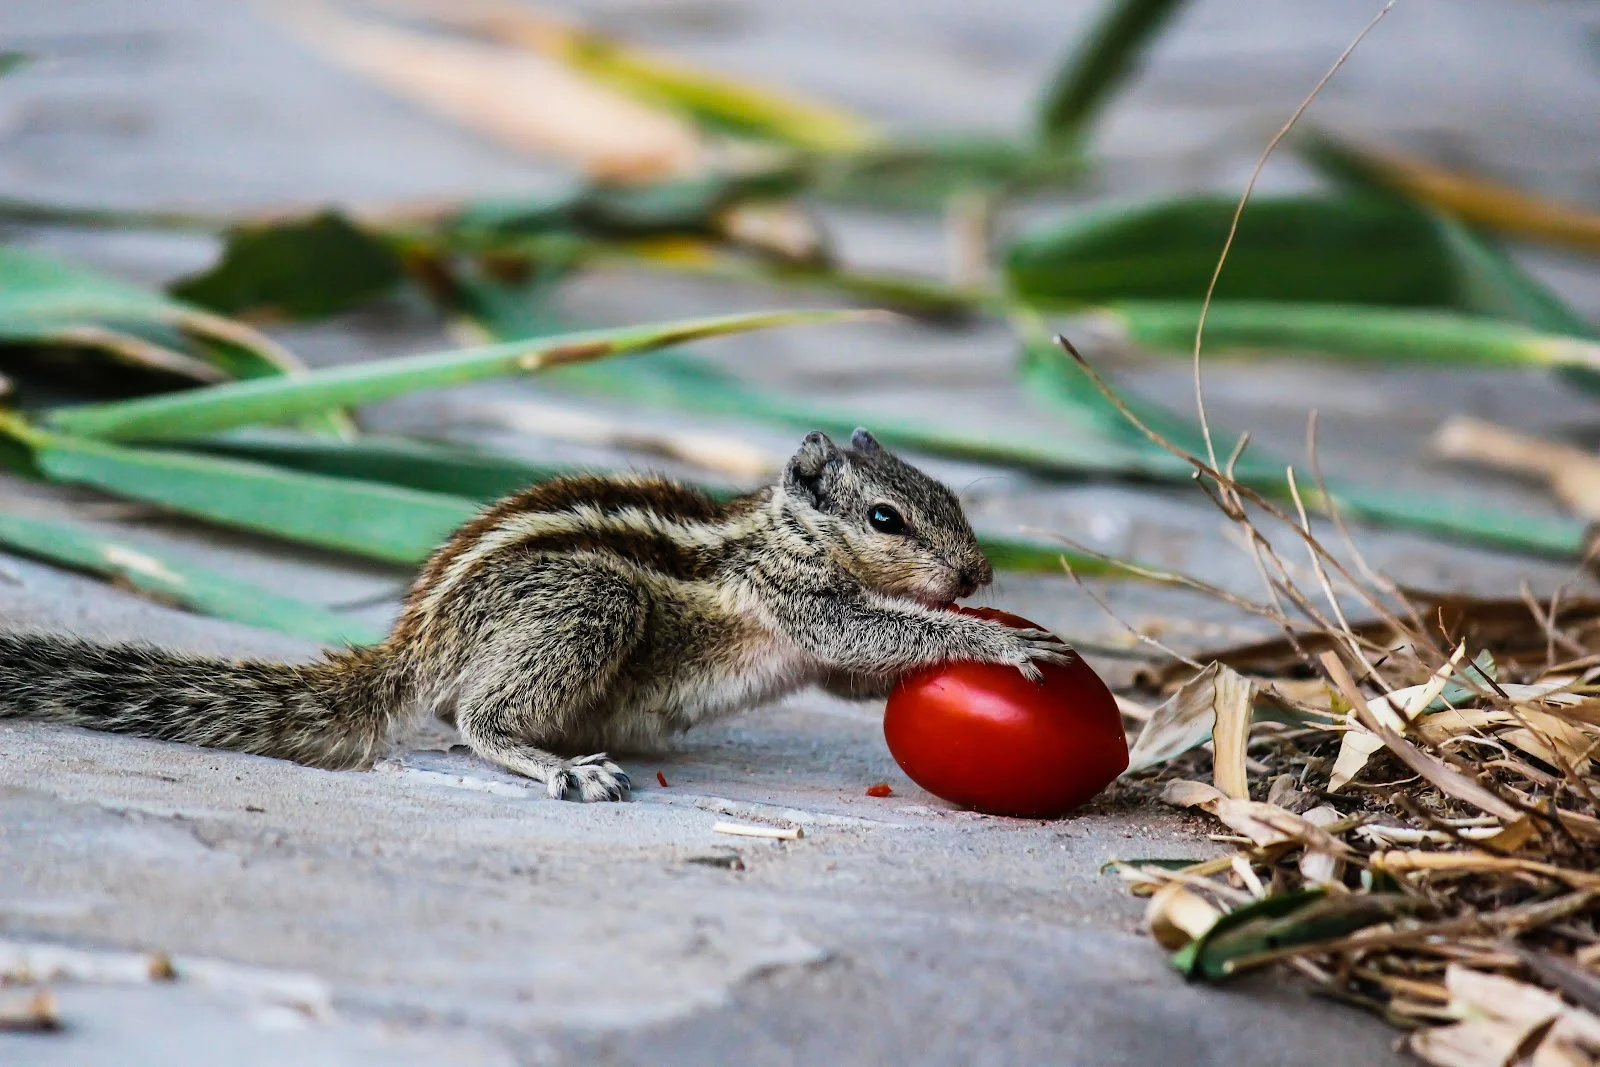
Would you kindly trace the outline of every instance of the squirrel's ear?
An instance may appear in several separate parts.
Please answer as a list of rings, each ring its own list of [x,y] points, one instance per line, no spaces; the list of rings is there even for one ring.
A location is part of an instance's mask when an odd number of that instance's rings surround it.
[[[813,431],[804,438],[800,448],[789,461],[784,472],[784,485],[791,490],[803,490],[809,495],[814,494],[816,484],[828,467],[839,459],[840,452],[836,444],[825,434],[819,431]]]
[[[851,447],[857,451],[864,453],[876,453],[882,451],[881,446],[874,436],[866,429],[857,427],[851,437]]]

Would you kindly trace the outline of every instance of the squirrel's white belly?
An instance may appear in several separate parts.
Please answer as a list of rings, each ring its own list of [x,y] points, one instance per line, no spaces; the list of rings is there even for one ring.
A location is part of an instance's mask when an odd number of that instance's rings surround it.
[[[750,652],[715,673],[680,687],[677,703],[686,727],[741,711],[774,700],[814,681],[817,673],[814,662],[798,650],[773,644]]]

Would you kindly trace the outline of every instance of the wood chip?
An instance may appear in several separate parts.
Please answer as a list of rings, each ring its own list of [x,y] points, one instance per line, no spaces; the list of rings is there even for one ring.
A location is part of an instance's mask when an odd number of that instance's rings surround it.
[[[746,837],[782,840],[795,840],[804,837],[803,829],[797,826],[785,828],[728,822],[716,822],[712,828],[713,832]]]
[[[18,996],[13,994],[0,999],[0,1033],[42,1033],[60,1031],[62,1027],[54,995],[50,990],[45,989]]]

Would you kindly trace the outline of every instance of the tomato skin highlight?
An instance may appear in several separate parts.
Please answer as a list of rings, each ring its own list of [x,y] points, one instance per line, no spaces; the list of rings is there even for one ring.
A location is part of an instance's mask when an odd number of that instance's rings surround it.
[[[905,773],[920,786],[947,801],[985,813],[1029,817],[1055,817],[1082,805],[1111,783],[1128,766],[1128,750],[1115,698],[1093,669],[1077,657],[1069,665],[1041,664],[1043,683],[1028,682],[1014,667],[966,662],[939,665],[908,675],[891,692],[884,719],[885,737],[892,755]],[[962,613],[1019,628],[1041,628],[1026,619],[990,608],[954,608]]]

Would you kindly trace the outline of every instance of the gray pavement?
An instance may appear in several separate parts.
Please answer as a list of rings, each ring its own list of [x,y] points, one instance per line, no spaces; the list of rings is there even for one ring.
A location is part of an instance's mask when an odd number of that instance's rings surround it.
[[[807,695],[626,761],[640,787],[632,804],[587,807],[552,803],[427,734],[372,773],[325,773],[267,760],[27,724],[0,723],[0,953],[72,947],[103,963],[126,951],[170,954],[181,980],[57,982],[65,1031],[0,1038],[0,1064],[1006,1064],[1378,1064],[1397,1060],[1383,1024],[1271,978],[1221,991],[1184,985],[1139,930],[1140,905],[1098,869],[1111,857],[1203,855],[1206,826],[1178,813],[1110,798],[1056,823],[987,818],[952,810],[903,778],[883,746],[875,709]],[[91,204],[231,208],[509,192],[557,185],[562,173],[434,120],[318,59],[277,28],[269,7],[204,0],[8,0],[0,9],[0,41],[43,58],[0,86],[0,194]],[[1018,130],[1044,73],[1097,4],[1049,4],[596,0],[570,6],[599,24],[708,64],[825,95],[906,129]],[[1317,118],[1348,132],[1389,136],[1557,196],[1600,197],[1600,79],[1592,36],[1600,19],[1581,5],[1405,0],[1327,91]],[[1237,186],[1262,142],[1376,4],[1215,0],[1193,5],[1097,137],[1106,163],[1085,198]],[[1590,405],[1535,374],[1339,368],[1289,358],[1208,368],[1213,418],[1297,456],[1307,407],[1319,407],[1329,470],[1394,486],[1454,489],[1533,514],[1553,506],[1529,486],[1432,464],[1419,448],[1430,429],[1456,411],[1592,441]],[[771,388],[950,423],[1049,425],[1007,379],[1012,346],[1003,330],[858,326],[754,336],[705,349]],[[961,488],[982,526],[1055,528],[1114,552],[1186,568],[1248,593],[1253,574],[1205,501],[1178,489],[1054,483],[966,464],[928,464]],[[0,508],[81,518],[319,602],[385,616],[408,575],[0,477]],[[148,640],[230,655],[311,656],[315,649],[280,636],[198,618],[29,561],[0,557],[0,616],[6,624]],[[790,295],[611,271],[582,279],[562,297],[574,318],[623,322],[801,301]],[[1366,530],[1362,548],[1401,579],[1437,588],[1513,593],[1522,577],[1549,588],[1566,567]],[[443,347],[440,327],[412,303],[274,332],[315,364]],[[215,251],[203,238],[20,231],[8,235],[152,285],[197,268]],[[1120,615],[1190,650],[1259,632],[1217,605],[1144,586],[1100,586]],[[937,225],[838,211],[830,216],[845,254],[870,265],[923,270],[943,257]],[[992,598],[1084,641],[1118,644],[1120,631],[1065,580],[1008,577]],[[520,383],[399,401],[366,414],[373,427],[475,436],[456,417],[485,398],[550,397]],[[1121,381],[1170,404],[1187,402],[1186,368],[1128,357],[1115,365]],[[1600,274],[1544,252],[1527,259],[1589,313],[1600,313]],[[712,833],[718,818],[803,825],[804,839],[774,844]],[[620,457],[535,438],[496,436],[502,446],[603,463]],[[792,435],[731,420],[697,420],[779,451]],[[1297,188],[1309,178],[1289,160],[1269,170],[1266,187]],[[1127,661],[1090,658],[1112,680],[1128,677]],[[893,784],[891,799],[862,795],[876,781]]]

